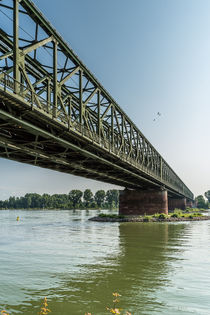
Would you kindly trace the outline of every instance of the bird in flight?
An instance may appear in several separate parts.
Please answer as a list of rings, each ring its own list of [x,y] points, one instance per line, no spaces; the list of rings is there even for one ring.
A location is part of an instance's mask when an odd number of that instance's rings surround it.
[[[157,116],[160,117],[161,115],[161,113],[159,112],[157,112]],[[158,120],[157,119],[157,117],[152,120],[154,121]]]

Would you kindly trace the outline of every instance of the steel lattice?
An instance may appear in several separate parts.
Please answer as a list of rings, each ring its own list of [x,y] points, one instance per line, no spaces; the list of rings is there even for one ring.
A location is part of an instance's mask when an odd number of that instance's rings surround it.
[[[31,1],[27,0],[0,0],[0,149],[0,156],[24,162],[109,182],[132,188],[165,187],[173,193],[193,199],[192,193],[124,112],[88,69],[79,59]]]

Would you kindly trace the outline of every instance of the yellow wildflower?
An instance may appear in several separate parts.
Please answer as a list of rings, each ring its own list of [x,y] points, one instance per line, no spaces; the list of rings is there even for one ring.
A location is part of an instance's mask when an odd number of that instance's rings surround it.
[[[115,308],[113,308],[115,309],[111,308],[107,308],[108,311],[113,314],[121,314],[120,310],[121,312],[121,309]]]
[[[113,294],[113,296],[117,297],[122,296],[118,293],[116,292],[111,294]]]
[[[47,298],[45,297],[44,299],[43,306],[41,307],[39,315],[47,315],[50,311],[51,313],[51,310],[47,308],[48,304],[47,302]]]

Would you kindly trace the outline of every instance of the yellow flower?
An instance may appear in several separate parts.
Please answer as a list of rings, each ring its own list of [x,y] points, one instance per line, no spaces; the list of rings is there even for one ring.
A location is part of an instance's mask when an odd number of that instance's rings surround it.
[[[9,315],[9,313],[8,313],[4,310],[2,310],[1,313],[3,315]]]
[[[111,294],[113,294],[113,296],[117,297],[122,296],[118,293],[116,292]]]
[[[116,308],[115,309],[111,308],[107,308],[108,311],[113,314],[121,314],[120,311],[120,309]]]
[[[50,312],[52,311],[46,307],[48,306],[47,302],[47,298],[45,297],[44,299],[43,306],[41,307],[39,315],[46,315]]]

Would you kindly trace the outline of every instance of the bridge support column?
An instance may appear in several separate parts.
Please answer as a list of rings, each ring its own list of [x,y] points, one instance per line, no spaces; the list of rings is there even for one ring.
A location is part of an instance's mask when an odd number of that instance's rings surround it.
[[[186,207],[193,208],[194,204],[195,203],[191,200],[186,200]]]
[[[168,198],[168,209],[170,210],[174,210],[175,208],[183,210],[185,210],[187,205],[186,198]]]
[[[163,213],[168,214],[168,195],[166,190],[162,191],[150,190],[152,191],[138,190],[129,190],[125,189],[124,191],[120,191],[119,204],[119,214],[128,215],[140,215],[149,214],[147,215],[158,213]]]

